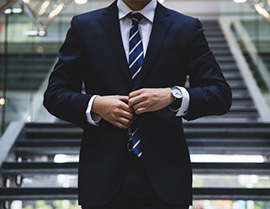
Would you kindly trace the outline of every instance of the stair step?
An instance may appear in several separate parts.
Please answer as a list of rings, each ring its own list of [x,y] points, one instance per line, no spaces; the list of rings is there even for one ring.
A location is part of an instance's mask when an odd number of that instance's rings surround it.
[[[61,199],[77,200],[78,196],[78,192],[77,188],[72,187],[66,188],[53,188],[45,187],[43,188],[0,188],[0,200],[19,200],[17,199],[24,200],[63,200]],[[259,200],[270,201],[270,189],[262,188],[255,188],[251,189],[247,188],[193,188],[193,199],[197,199],[201,200],[205,199],[210,200],[208,199],[229,200]]]
[[[208,36],[207,39],[208,42],[213,43],[224,43],[225,42],[226,44],[226,38],[225,40],[224,36]]]
[[[24,53],[26,54],[8,54],[7,59],[7,88],[10,90],[30,90],[28,89],[34,90],[38,89],[47,74],[55,62],[56,58],[56,54],[30,54]],[[0,78],[3,78],[1,73]]]
[[[81,139],[69,139],[65,138],[59,139],[53,139],[49,138],[47,139],[22,139],[18,140],[15,144],[16,148],[23,147],[31,147],[35,148],[44,147],[53,147],[57,148],[62,147],[79,147],[81,142]]]
[[[230,57],[216,57],[216,59],[219,64],[222,63],[229,63],[227,64],[235,63],[235,62],[234,58]]]
[[[30,174],[34,175],[39,174],[47,175],[48,174],[78,174],[78,162],[66,163],[42,162],[23,162],[19,163],[13,162],[11,163],[4,163],[2,166],[2,172],[5,176],[9,175],[19,175]],[[243,174],[264,174],[262,175],[270,174],[270,163],[221,163],[223,162],[215,163],[196,163],[192,163],[193,172],[196,174],[238,174],[236,175]]]
[[[209,42],[209,45],[212,50],[215,51],[215,49],[217,49],[221,50],[221,49],[225,50],[229,50],[229,48],[226,42],[219,43],[215,43]]]
[[[208,30],[206,29],[204,32],[205,35],[208,40],[209,36],[210,38],[215,37],[221,37],[219,38],[224,37],[224,34],[222,32],[218,31]]]
[[[227,123],[207,122],[200,123],[192,122],[184,123],[184,130],[188,145],[192,154],[200,153],[201,154],[210,153],[219,154],[261,154],[265,153],[270,154],[270,124],[254,122],[255,123],[232,123],[232,113],[237,120],[241,120],[241,115],[238,111],[237,113],[229,112],[225,118],[222,118],[223,122],[226,117],[230,117],[230,121]],[[14,150],[17,156],[45,155],[68,154],[78,155],[79,152],[81,129],[74,127],[72,132],[76,134],[77,138],[71,139],[70,135],[66,135],[67,138],[44,138],[45,135],[49,136],[48,132],[53,130],[47,126],[43,131],[40,127],[39,131],[34,130],[33,126],[28,132],[32,138],[28,139],[21,139],[17,141]],[[54,135],[61,135],[63,132],[63,127],[53,129]],[[249,112],[249,120],[255,119],[257,118],[256,113]],[[71,126],[67,126],[67,129],[70,130]],[[244,117],[243,120],[248,119],[248,117]],[[37,138],[33,138],[34,134]],[[34,132],[31,135],[30,132]]]
[[[10,83],[14,82],[18,82],[19,79],[22,83],[24,79],[27,82],[29,82],[29,80],[36,79],[42,80],[43,81],[45,76],[47,75],[47,72],[33,72],[29,73],[31,74],[30,76],[28,71],[27,73],[25,72],[9,72],[7,76],[7,82]],[[1,75],[0,78],[2,77]]]

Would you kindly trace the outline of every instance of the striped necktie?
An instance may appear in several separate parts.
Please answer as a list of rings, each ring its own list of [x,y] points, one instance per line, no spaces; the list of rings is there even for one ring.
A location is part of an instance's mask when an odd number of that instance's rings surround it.
[[[132,25],[130,30],[129,43],[129,66],[131,73],[133,83],[134,87],[137,85],[138,78],[138,74],[140,73],[142,67],[143,59],[143,47],[141,38],[139,33],[138,26],[139,23],[143,16],[139,13],[134,13],[136,14],[132,14],[128,17],[130,17],[132,21]],[[129,141],[133,140],[132,141],[132,149],[134,154],[140,158],[142,157],[142,153],[140,143],[141,141],[139,137],[139,128],[137,124],[136,126],[136,121],[135,119],[134,123],[130,129],[131,133]]]
[[[143,47],[142,42],[138,28],[138,25],[141,19],[142,19],[142,15],[139,13],[134,13],[136,14],[131,14],[130,17],[132,21],[132,25],[130,30],[129,43],[129,66],[131,73],[134,86],[138,83],[137,82],[138,75],[141,69],[143,61]]]

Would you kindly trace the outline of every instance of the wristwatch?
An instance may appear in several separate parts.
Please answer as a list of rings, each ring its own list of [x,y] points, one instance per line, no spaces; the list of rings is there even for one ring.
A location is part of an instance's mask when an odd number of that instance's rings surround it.
[[[180,87],[176,86],[172,87],[171,88],[171,93],[174,98],[174,102],[169,105],[169,106],[172,111],[178,111],[181,106],[182,102],[183,95],[181,90]]]

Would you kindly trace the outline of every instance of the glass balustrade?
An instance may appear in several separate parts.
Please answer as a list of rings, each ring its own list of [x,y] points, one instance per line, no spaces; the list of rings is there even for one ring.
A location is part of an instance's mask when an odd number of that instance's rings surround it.
[[[64,0],[18,0],[13,3],[11,7],[5,9],[0,15],[0,109],[0,120],[1,134],[5,129],[10,121],[23,121],[27,122],[48,121],[56,120],[46,112],[42,105],[42,96],[47,84],[48,76],[54,65],[57,59],[57,53],[61,44],[62,44],[70,24],[70,20],[75,14],[84,12],[110,4],[106,2],[95,1],[87,3],[87,6]],[[7,1],[0,1],[0,10],[5,6]]]

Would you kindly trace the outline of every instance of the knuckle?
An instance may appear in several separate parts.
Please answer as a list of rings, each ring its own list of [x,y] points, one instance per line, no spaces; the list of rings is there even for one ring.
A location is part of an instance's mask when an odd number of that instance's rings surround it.
[[[147,95],[145,94],[143,94],[142,97],[143,100],[146,100],[147,99]]]
[[[113,112],[114,116],[115,116],[119,115],[120,111],[117,107],[116,110],[115,108]]]

